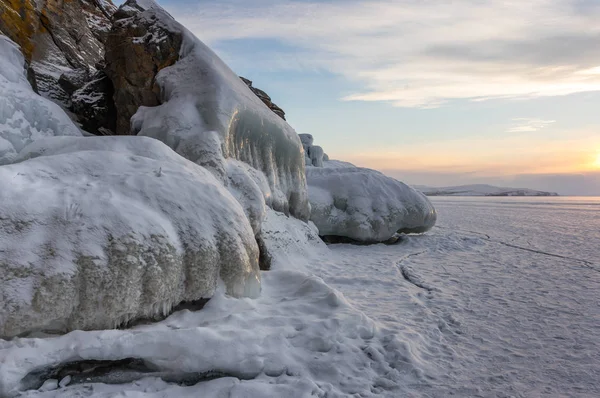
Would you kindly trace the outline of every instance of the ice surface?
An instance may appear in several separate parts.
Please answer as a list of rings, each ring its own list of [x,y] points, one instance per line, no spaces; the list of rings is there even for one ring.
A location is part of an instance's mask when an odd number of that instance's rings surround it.
[[[326,161],[324,167],[307,167],[306,172],[312,211],[311,218],[318,228],[320,235],[346,237],[361,242],[369,243],[386,241],[398,232],[425,232],[435,224],[436,214],[434,207],[423,194],[404,184],[375,170],[353,167],[346,163],[341,163],[339,167],[331,167],[332,161]]]
[[[237,75],[233,72],[207,47],[151,0],[145,0],[137,4],[146,10],[143,15],[149,18],[154,14],[169,30],[183,34],[184,40],[179,60],[175,65],[162,69],[157,76],[157,82],[161,89],[162,105],[151,108],[141,107],[131,120],[133,131],[139,135],[154,137],[164,142],[183,156],[210,169],[225,181],[225,159],[232,158],[245,162],[265,174],[272,193],[271,206],[276,210],[291,214],[300,219],[308,219],[309,208],[304,171],[304,160],[300,141],[294,130],[283,120],[272,112],[246,85]]]
[[[25,161],[0,167],[0,286],[0,336],[11,336],[34,330],[55,331],[110,328],[129,320],[165,314],[178,303],[212,296],[220,277],[225,283],[228,293],[234,296],[257,296],[259,291],[258,250],[253,231],[240,205],[214,176],[205,169],[181,157],[159,141],[143,137],[55,137],[37,141],[24,150]]]
[[[81,136],[81,132],[73,124],[69,118],[59,106],[48,100],[34,93],[26,78],[25,61],[17,45],[4,36],[0,35],[0,90],[1,94],[0,99],[0,165],[11,163],[19,152],[28,144],[42,137],[61,135]]]
[[[415,365],[424,372],[424,382],[406,386],[398,396],[431,397],[600,397],[600,268],[598,244],[600,240],[600,198],[431,198],[439,214],[437,225],[425,235],[408,236],[397,246],[376,245],[370,246],[330,245],[333,252],[314,272],[330,285],[341,291],[352,304],[378,322],[382,328],[395,331],[399,339],[408,343]],[[410,281],[402,275],[406,270]]]

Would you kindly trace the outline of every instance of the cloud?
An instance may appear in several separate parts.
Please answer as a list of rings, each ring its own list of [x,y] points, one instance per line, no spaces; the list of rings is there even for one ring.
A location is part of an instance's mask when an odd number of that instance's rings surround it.
[[[165,4],[171,13],[205,42],[226,50],[228,42],[240,40],[273,39],[294,49],[287,53],[262,51],[259,58],[253,59],[251,54],[244,54],[250,63],[259,63],[282,69],[296,69],[300,59],[303,68],[310,70],[327,70],[344,76],[353,83],[353,90],[342,99],[349,101],[385,101],[401,107],[437,107],[453,99],[482,100],[502,98],[534,98],[600,90],[600,23],[600,2],[578,0],[517,0],[495,1],[465,0],[422,0],[331,1],[327,2],[306,1],[234,0],[216,2],[200,1],[195,10],[188,4],[181,8],[175,3]]]
[[[554,120],[546,120],[531,118],[516,118],[512,121],[516,124],[507,130],[508,133],[533,132],[540,130],[554,123]]]

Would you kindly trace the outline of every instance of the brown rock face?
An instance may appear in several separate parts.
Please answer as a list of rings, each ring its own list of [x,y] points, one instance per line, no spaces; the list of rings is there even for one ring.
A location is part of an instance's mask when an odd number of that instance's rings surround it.
[[[0,0],[0,32],[7,36],[16,43],[20,45],[25,58],[30,61],[35,47],[34,36],[38,30],[40,23],[39,14],[36,8],[35,2],[31,0]]]
[[[120,135],[130,134],[130,119],[140,106],[155,106],[160,104],[160,91],[155,81],[156,76],[160,70],[172,65],[178,60],[183,37],[181,32],[175,32],[162,24],[152,9],[141,10],[135,1],[128,1],[113,15],[113,26],[106,43],[106,72],[114,84],[114,101],[117,110],[116,133]]]
[[[110,18],[117,9],[110,0],[0,0],[0,31],[21,46],[24,56],[29,64],[28,78],[35,90],[45,97],[74,112],[76,121],[83,123],[88,116],[77,114],[81,109],[81,100],[78,107],[74,105],[72,96],[75,91],[82,88],[96,73],[97,66],[101,64],[104,58],[104,44],[111,26]],[[110,126],[112,121],[103,121],[103,126]],[[106,93],[94,93],[95,98]]]
[[[27,61],[31,63],[36,76],[41,75],[40,89],[44,92],[44,80],[49,80],[47,75],[58,76],[63,71],[71,69],[93,69],[95,64],[104,59],[104,41],[111,25],[110,16],[117,8],[108,0],[47,0],[43,1],[27,0],[0,0],[0,30],[20,46]]]
[[[285,112],[280,107],[273,103],[271,97],[265,92],[253,86],[253,82],[246,78],[240,76],[240,78],[262,102],[268,107],[276,114],[284,120],[286,120],[285,116]]]

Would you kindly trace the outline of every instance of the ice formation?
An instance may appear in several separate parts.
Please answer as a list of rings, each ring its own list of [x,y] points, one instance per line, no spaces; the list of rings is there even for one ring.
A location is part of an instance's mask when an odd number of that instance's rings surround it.
[[[425,195],[403,183],[374,170],[357,167],[347,162],[324,159],[324,153],[321,147],[313,145],[313,137],[308,134],[300,135],[305,150],[310,160],[306,168],[307,181],[311,206],[311,219],[316,225],[321,236],[341,237],[364,243],[372,243],[388,241],[395,233],[416,233],[425,232],[435,225],[437,216],[434,207]]]
[[[59,397],[130,395],[144,397],[187,397],[210,396],[255,397],[362,396],[366,397],[393,396],[398,392],[398,380],[415,381],[419,376],[402,377],[413,368],[409,352],[403,344],[354,307],[338,292],[312,273],[309,267],[321,268],[321,260],[332,254],[319,238],[314,226],[268,208],[261,233],[274,257],[273,270],[263,273],[263,290],[260,297],[254,300],[231,298],[220,288],[204,308],[199,312],[181,311],[158,323],[139,326],[131,330],[76,331],[60,337],[39,339],[26,338],[0,343],[0,396]],[[146,365],[144,371],[75,372],[69,385],[62,388],[47,377],[47,370],[78,361],[119,361],[134,357]]]
[[[11,163],[26,145],[42,137],[61,135],[80,136],[81,132],[58,105],[34,93],[27,79],[24,59],[18,46],[5,36],[0,35],[0,90],[1,94],[0,99],[0,165]]]
[[[170,31],[184,36],[179,60],[173,65],[162,69],[157,76],[156,81],[161,91],[161,105],[154,107],[141,107],[131,119],[133,132],[161,140],[183,156],[212,170],[216,176],[226,181],[226,159],[232,158],[242,161],[263,172],[271,190],[270,206],[276,210],[291,214],[300,219],[308,219],[310,211],[307,194],[301,143],[295,131],[282,119],[276,115],[249,89],[245,83],[206,46],[151,0],[138,1],[130,0],[124,6],[142,9],[141,16],[150,20],[158,20]]]
[[[257,296],[260,289],[258,270],[258,250],[253,231],[240,205],[214,176],[204,168],[182,158],[159,141],[142,137],[59,137],[37,141],[24,151],[30,159],[0,168],[0,181],[3,188],[0,192],[0,283],[2,287],[0,294],[0,336],[12,336],[35,330],[64,331],[76,329],[96,329],[111,328],[122,322],[168,313],[172,306],[184,301],[192,301],[212,296],[220,277],[225,283],[228,293],[234,296]]]

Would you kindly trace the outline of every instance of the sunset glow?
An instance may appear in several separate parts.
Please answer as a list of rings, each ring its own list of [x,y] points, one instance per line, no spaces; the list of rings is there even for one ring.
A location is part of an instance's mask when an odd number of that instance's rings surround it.
[[[407,183],[434,186],[486,183],[517,185],[575,195],[600,195],[600,162],[598,158],[600,119],[596,104],[600,103],[600,53],[596,52],[600,3],[594,0],[537,0],[533,2],[467,1],[358,0],[349,2],[316,0],[288,1],[252,1],[230,0],[223,2],[164,0],[166,9],[209,46],[238,74],[249,78],[285,110],[287,122],[299,133],[311,134],[330,158],[348,160],[360,166],[378,169]]]
[[[600,168],[600,153],[599,153],[596,158],[594,164],[595,167]]]

